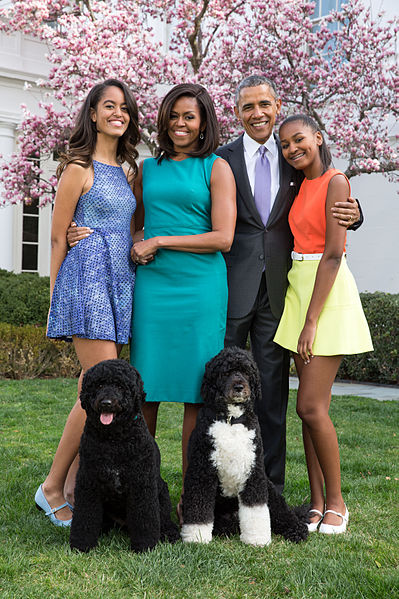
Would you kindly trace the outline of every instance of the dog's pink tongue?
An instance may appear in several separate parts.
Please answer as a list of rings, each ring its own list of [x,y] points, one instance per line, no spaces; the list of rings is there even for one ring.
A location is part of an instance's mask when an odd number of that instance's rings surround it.
[[[100,418],[101,423],[105,425],[110,425],[113,420],[113,414],[111,413],[101,413]]]

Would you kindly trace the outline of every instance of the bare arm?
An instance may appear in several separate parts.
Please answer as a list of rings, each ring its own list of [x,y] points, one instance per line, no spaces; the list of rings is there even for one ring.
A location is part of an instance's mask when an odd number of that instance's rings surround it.
[[[213,164],[210,183],[212,207],[211,212],[212,228],[210,232],[193,235],[173,236],[159,236],[134,244],[132,256],[138,263],[145,263],[149,256],[153,256],[159,248],[188,252],[203,253],[211,253],[219,250],[228,251],[233,241],[236,217],[236,191],[234,177],[228,163],[219,157]]]
[[[345,241],[346,229],[339,224],[337,220],[332,216],[331,207],[338,201],[344,201],[348,194],[348,184],[343,175],[335,175],[331,180],[329,184],[326,202],[326,233],[325,248],[317,270],[315,282],[303,329],[298,340],[298,345],[297,349],[298,353],[307,364],[312,355],[312,347],[316,331],[318,319],[335,280],[341,263]]]
[[[52,295],[56,278],[60,267],[67,253],[67,247],[66,232],[72,220],[79,197],[85,192],[85,186],[89,177],[89,173],[90,169],[86,169],[76,164],[69,164],[62,175],[58,185],[52,221],[51,240],[50,287],[50,294]]]

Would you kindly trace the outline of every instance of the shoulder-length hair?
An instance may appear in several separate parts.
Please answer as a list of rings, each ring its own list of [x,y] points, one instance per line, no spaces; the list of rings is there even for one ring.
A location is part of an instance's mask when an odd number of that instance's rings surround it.
[[[140,135],[138,123],[138,109],[136,101],[129,87],[124,83],[116,79],[110,79],[95,85],[89,92],[78,113],[75,124],[68,142],[68,147],[65,153],[61,154],[60,161],[56,174],[59,179],[67,164],[76,163],[86,167],[92,166],[92,158],[97,142],[97,130],[96,125],[91,118],[91,110],[96,108],[107,88],[112,86],[117,87],[123,92],[128,112],[130,118],[128,128],[118,141],[117,152],[117,161],[121,164],[127,162],[132,172],[132,177],[136,176],[138,170],[136,162],[138,155],[136,147],[140,140]]]
[[[280,125],[279,130],[280,131],[284,125],[289,123],[296,122],[300,122],[304,125],[310,128],[314,133],[319,132],[322,138],[322,143],[319,147],[320,157],[322,163],[323,169],[323,174],[329,169],[332,163],[332,157],[329,149],[327,145],[322,132],[316,123],[309,115],[305,114],[298,113],[290,116],[285,119]]]
[[[206,157],[212,154],[216,150],[219,145],[219,127],[213,102],[206,89],[198,84],[184,83],[175,86],[166,94],[161,103],[158,113],[157,125],[158,133],[157,137],[159,146],[156,153],[159,164],[164,158],[168,159],[178,154],[174,150],[173,144],[168,134],[171,112],[176,101],[182,97],[192,97],[196,99],[200,112],[203,139],[198,138],[198,144],[197,149],[189,153],[189,156],[198,157]]]

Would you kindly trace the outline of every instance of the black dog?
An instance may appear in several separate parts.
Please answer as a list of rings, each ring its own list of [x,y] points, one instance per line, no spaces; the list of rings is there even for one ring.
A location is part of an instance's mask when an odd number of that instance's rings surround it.
[[[170,519],[171,504],[167,485],[160,476],[160,455],[159,450],[146,425],[141,412],[141,406],[145,399],[142,380],[138,372],[125,361],[115,359],[101,362],[88,370],[82,380],[81,403],[87,414],[86,422],[80,445],[80,463],[76,481],[75,502],[70,537],[70,547],[86,552],[95,546],[108,518],[126,523],[132,550],[139,552],[153,548],[159,540],[176,541],[179,537],[178,527]]]
[[[225,349],[207,363],[201,391],[204,402],[199,414],[196,426],[190,438],[188,454],[188,466],[184,483],[182,540],[188,542],[210,542],[213,532],[229,534],[236,531],[239,524],[242,542],[254,545],[268,545],[271,540],[271,531],[283,535],[286,539],[296,542],[306,539],[308,535],[308,508],[291,509],[266,476],[263,463],[263,450],[258,421],[254,411],[254,403],[260,400],[260,384],[259,373],[250,353],[237,347]]]

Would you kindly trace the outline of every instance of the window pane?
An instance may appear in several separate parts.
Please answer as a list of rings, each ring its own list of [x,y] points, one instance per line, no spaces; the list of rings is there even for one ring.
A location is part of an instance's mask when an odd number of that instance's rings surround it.
[[[331,31],[336,31],[338,28],[338,24],[335,20],[334,22],[328,23],[327,26],[328,30]]]
[[[26,214],[39,214],[38,201],[33,199],[31,204],[23,204],[23,213]]]
[[[311,19],[315,19],[319,18],[320,14],[320,0],[315,0],[315,6],[313,14],[311,15],[310,16]]]
[[[23,244],[22,251],[22,270],[37,271],[38,261],[38,245],[33,245]]]
[[[324,16],[328,14],[333,10],[336,10],[337,6],[337,0],[322,0],[321,11],[321,15]]]
[[[26,214],[23,218],[23,241],[34,242],[38,242],[38,216],[26,216]]]

